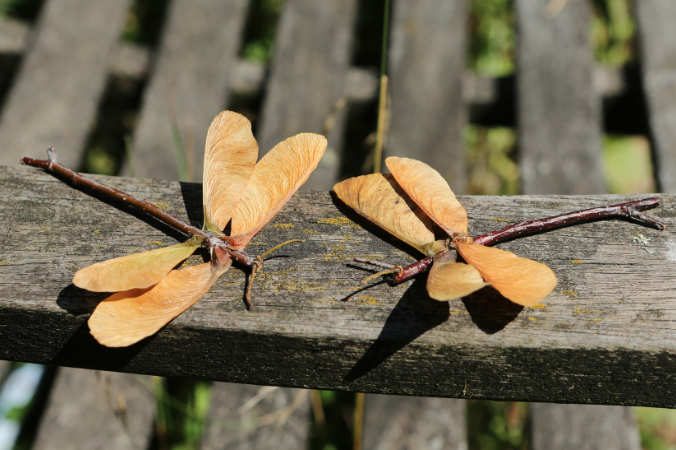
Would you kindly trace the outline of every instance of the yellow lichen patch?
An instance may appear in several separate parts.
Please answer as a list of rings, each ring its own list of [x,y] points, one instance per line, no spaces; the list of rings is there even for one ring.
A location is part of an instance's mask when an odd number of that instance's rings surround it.
[[[456,309],[452,311],[449,311],[449,316],[453,316],[462,312],[461,311],[460,309]]]
[[[601,312],[601,310],[595,309],[589,309],[575,308],[573,311],[574,313],[579,314],[584,314],[593,313],[600,314]]]
[[[274,227],[280,229],[287,229],[294,228],[294,225],[291,223],[281,223],[277,224],[274,224]]]
[[[165,244],[160,241],[154,240],[156,241],[152,241],[147,245],[151,246],[155,245],[159,246],[163,246],[167,245]]]
[[[571,290],[567,290],[563,292],[563,293],[572,297],[574,297],[578,295],[577,293]]]
[[[98,230],[94,230],[94,233],[100,233],[100,231]]]
[[[169,212],[170,208],[167,204],[161,201],[159,201],[154,205],[156,206],[163,211],[168,212]]]
[[[351,228],[361,229],[361,227],[354,222],[344,217],[334,217],[321,219],[316,223],[323,224],[330,224],[338,226],[347,226]]]
[[[577,259],[575,260],[571,260],[571,263],[574,264],[581,264],[582,262],[581,260]]]
[[[534,317],[528,317],[528,320],[531,321],[537,321],[538,319]]]
[[[547,306],[544,304],[540,304],[542,303],[531,306],[525,306],[526,309],[545,309]]]
[[[491,221],[498,222],[511,222],[510,220],[502,218],[493,218],[489,220]]]
[[[305,233],[312,234],[319,234],[319,232],[314,230],[306,229],[301,230]]]
[[[590,319],[590,321],[594,321],[599,322],[603,320],[604,319]]]
[[[376,297],[371,296],[367,295],[358,295],[360,296],[356,296],[356,298],[355,302],[358,303],[374,305],[378,304],[382,304],[382,302],[378,302]]]
[[[50,227],[42,227],[43,230],[50,230]]]
[[[0,266],[5,266],[10,265],[10,263],[6,261],[1,261],[0,264]]]

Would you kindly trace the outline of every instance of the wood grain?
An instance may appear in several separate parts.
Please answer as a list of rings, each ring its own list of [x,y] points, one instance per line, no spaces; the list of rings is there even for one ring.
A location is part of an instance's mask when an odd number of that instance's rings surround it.
[[[672,49],[676,38],[676,28],[672,25],[676,19],[676,3],[668,0],[641,0],[633,2],[638,22],[637,33],[640,50],[640,59],[643,87],[646,99],[651,137],[654,150],[656,174],[661,191],[672,193],[676,192],[676,126],[676,55]]]
[[[178,126],[193,180],[201,181],[204,147],[208,128],[212,120],[226,106],[229,78],[235,65],[247,9],[247,0],[179,0],[171,2],[154,72],[144,96],[139,123],[133,139],[131,168],[135,176],[177,180],[179,176],[176,154],[177,146],[173,138],[172,122]]]
[[[45,149],[50,145],[57,148],[61,161],[71,167],[77,167],[82,159],[82,153],[91,127],[95,122],[99,99],[103,93],[107,78],[108,58],[121,33],[130,0],[115,0],[103,2],[93,2],[86,0],[52,0],[45,3],[29,51],[25,56],[3,109],[0,124],[0,165],[19,165],[20,156],[43,157]]]
[[[389,66],[391,93],[391,123],[386,149],[387,156],[411,157],[422,161],[434,167],[448,181],[454,192],[464,192],[466,187],[466,170],[464,154],[463,128],[466,124],[467,116],[462,97],[466,39],[466,0],[428,0],[422,1],[402,0],[394,3],[390,43]]]
[[[367,395],[365,406],[364,449],[375,450],[438,449],[467,449],[465,402],[460,400],[433,398],[416,398],[395,396]]]
[[[104,296],[79,290],[69,283],[75,271],[94,262],[176,242],[177,236],[149,219],[144,221],[71,188],[51,176],[33,168],[1,168],[0,179],[0,239],[3,250],[0,269],[0,359],[127,372],[257,384],[427,396],[676,407],[676,290],[675,195],[661,195],[664,205],[652,214],[669,224],[664,233],[621,221],[592,223],[504,243],[499,247],[548,264],[560,280],[554,292],[537,308],[520,308],[487,289],[459,301],[437,302],[426,297],[423,278],[392,288],[383,284],[364,289],[359,281],[368,273],[349,262],[355,255],[396,263],[407,263],[415,259],[401,246],[346,209],[325,192],[304,192],[297,194],[253,240],[247,250],[255,255],[286,239],[305,238],[306,243],[287,246],[266,263],[253,288],[254,310],[246,312],[243,301],[244,273],[232,268],[199,302],[156,335],[126,349],[109,349],[99,346],[88,333],[86,318]],[[641,198],[637,196],[580,196],[458,197],[469,213],[470,233],[476,236],[512,222],[539,218],[574,210]],[[201,185],[91,176],[163,207],[181,217],[201,221]]]
[[[351,46],[357,2],[353,0],[326,0],[319,2],[312,0],[287,0],[284,6],[275,43],[274,55],[262,111],[261,125],[258,133],[261,156],[269,151],[279,142],[301,132],[324,133],[323,127],[331,116],[335,121],[328,135],[329,145],[323,158],[304,186],[305,189],[329,189],[337,180],[346,107],[338,108],[340,102],[346,100],[346,85],[351,53]]]
[[[601,129],[600,98],[595,93],[593,83],[592,53],[589,35],[591,14],[588,1],[570,1],[552,18],[545,12],[550,0],[517,0],[515,4],[518,34],[517,65],[517,106],[519,145],[519,159],[522,181],[522,192],[526,194],[579,194],[605,192],[601,163]]]
[[[35,450],[61,449],[68,450],[86,449],[141,450],[148,448],[152,434],[155,406],[150,377],[125,374],[66,368],[61,368],[58,373],[33,446]]]
[[[268,449],[293,450],[305,448],[308,440],[309,416],[309,391],[295,389],[263,387],[248,385],[238,385],[226,383],[214,383],[213,388],[208,419],[201,445],[201,450],[264,450]]]
[[[566,450],[570,449],[585,450],[605,449],[628,450],[641,450],[640,440],[633,413],[631,408],[612,406],[586,405],[565,405],[531,404],[532,450]]]

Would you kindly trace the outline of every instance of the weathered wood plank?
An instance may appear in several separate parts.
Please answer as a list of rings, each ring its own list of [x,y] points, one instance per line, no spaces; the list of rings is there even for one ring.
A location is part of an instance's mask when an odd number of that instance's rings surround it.
[[[467,115],[462,96],[466,40],[466,0],[427,0],[423,1],[401,0],[394,3],[389,60],[391,95],[391,124],[386,149],[387,156],[413,157],[429,164],[441,173],[456,192],[464,192],[466,185],[466,171],[462,130],[466,123]]]
[[[665,192],[676,192],[676,120],[676,55],[673,50],[673,46],[676,41],[676,29],[673,25],[676,15],[676,3],[669,0],[642,0],[634,2],[638,25],[637,33],[640,47],[640,58],[643,86],[649,114],[649,123],[654,149],[656,174],[660,188]]]
[[[96,261],[175,242],[162,226],[136,219],[61,183],[51,176],[32,168],[0,169],[0,227],[3,252],[0,273],[0,359],[220,381],[397,394],[533,401],[676,406],[676,289],[675,195],[661,195],[664,206],[653,213],[670,225],[664,233],[621,221],[593,223],[517,240],[499,246],[550,265],[560,280],[554,292],[537,308],[520,308],[486,290],[459,301],[438,303],[426,297],[423,279],[392,287],[383,284],[363,290],[360,281],[366,273],[350,264],[350,257],[367,255],[400,264],[414,259],[343,206],[337,206],[326,192],[300,192],[252,242],[248,249],[253,255],[289,238],[306,238],[306,244],[288,246],[267,263],[253,288],[254,310],[247,312],[242,301],[245,274],[231,268],[202,300],[155,336],[127,349],[102,349],[88,334],[86,319],[93,306],[105,296],[75,289],[70,283],[74,271]],[[471,233],[480,234],[513,222],[637,198],[633,196],[525,196],[517,197],[459,197],[469,212]],[[197,185],[134,179],[95,177],[100,180],[161,205],[178,216],[201,220],[201,187]]]
[[[366,407],[363,448],[371,450],[439,449],[467,449],[466,417],[465,402],[460,400],[433,398],[415,398],[394,396],[370,395],[366,397],[365,409]]]
[[[515,4],[518,26],[517,77],[519,153],[522,181],[522,192],[528,194],[575,194],[605,192],[600,156],[601,144],[600,98],[594,93],[592,52],[589,40],[590,6],[587,1],[570,1],[553,17],[548,17],[545,9],[550,0],[517,0]]]
[[[464,193],[466,186],[466,170],[462,129],[468,120],[463,89],[465,62],[467,4],[466,0],[399,0],[394,3],[390,39],[389,68],[391,93],[390,128],[385,149],[387,156],[411,157],[428,163],[442,174],[457,193]],[[400,397],[367,396],[365,406],[364,449],[467,448],[463,402],[425,398],[415,399]]]
[[[249,450],[266,449],[295,450],[307,447],[309,420],[309,403],[308,391],[296,389],[263,387],[248,385],[238,385],[226,383],[214,383],[208,420],[201,446],[201,450],[228,450],[245,449]]]
[[[45,413],[41,421],[33,449],[38,450],[57,449],[72,450],[86,449],[141,450],[148,448],[151,436],[154,416],[154,400],[149,377],[145,376],[65,368],[61,368],[57,376]]]
[[[345,89],[351,54],[351,47],[357,0],[326,0],[319,2],[312,0],[286,0],[275,42],[275,51],[263,107],[259,134],[260,154],[265,154],[281,141],[301,132],[322,133],[325,122],[333,113],[335,121],[328,136],[329,147],[318,167],[304,185],[304,189],[330,189],[336,181],[342,143],[345,107],[338,109],[338,102],[345,99]]]
[[[201,180],[204,145],[209,124],[223,108],[227,100],[226,96],[230,73],[236,61],[248,2],[244,0],[176,0],[171,3],[156,66],[148,89],[145,93],[139,123],[133,139],[132,166],[135,176],[177,180],[179,176],[172,126],[173,121],[179,128],[188,161],[188,167],[192,167],[193,180]]]
[[[631,408],[612,406],[584,405],[558,405],[554,408],[550,405],[533,403],[531,407],[531,416],[532,428],[540,431],[532,434],[532,450],[566,450],[570,449],[585,450],[605,449],[628,450],[639,450],[641,447],[633,413]]]
[[[76,167],[80,164],[87,137],[95,119],[99,100],[105,87],[109,54],[121,33],[130,0],[118,0],[102,2],[93,2],[86,0],[51,0],[45,3],[30,52],[26,55],[7,100],[0,121],[0,165],[19,165],[19,157],[43,155],[45,147],[52,145],[58,149],[61,160],[69,166]]]
[[[567,3],[554,17],[548,17],[546,11],[547,1],[517,1],[519,24],[519,68],[518,73],[520,161],[522,176],[522,191],[529,194],[565,193],[594,194],[605,192],[600,159],[600,139],[601,121],[600,98],[593,95],[594,91],[593,65],[588,33],[589,5],[587,0]],[[621,448],[613,444],[618,438],[617,430],[637,434],[636,424],[625,417],[628,413],[621,407],[566,406],[555,404],[533,404],[532,437],[535,449],[594,448]],[[638,441],[635,446],[627,442],[625,448],[638,449]],[[555,417],[557,422],[549,421]]]

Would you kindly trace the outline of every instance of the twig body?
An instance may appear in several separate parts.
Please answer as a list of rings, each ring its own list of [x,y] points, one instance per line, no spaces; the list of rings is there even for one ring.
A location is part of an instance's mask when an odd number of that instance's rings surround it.
[[[667,225],[639,212],[657,207],[660,203],[659,198],[649,198],[644,200],[588,209],[564,214],[534,221],[528,221],[510,225],[499,230],[474,238],[474,242],[482,245],[491,246],[516,238],[573,225],[592,221],[607,220],[615,218],[623,218],[638,221],[659,230],[664,230]],[[403,268],[394,279],[394,284],[399,284],[429,269],[433,262],[433,257],[429,256],[423,259]]]

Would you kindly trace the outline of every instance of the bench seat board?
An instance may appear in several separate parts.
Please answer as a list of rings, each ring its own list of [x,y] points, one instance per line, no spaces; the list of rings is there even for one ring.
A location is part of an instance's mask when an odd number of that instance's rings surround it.
[[[437,303],[426,296],[423,278],[395,287],[382,284],[364,290],[359,281],[368,273],[350,262],[357,255],[402,264],[414,261],[410,251],[333,200],[329,192],[299,192],[255,238],[247,250],[255,255],[286,239],[305,238],[307,242],[288,246],[267,262],[253,287],[254,309],[247,313],[243,303],[244,273],[233,267],[199,302],[156,335],[126,349],[109,349],[99,346],[88,333],[86,320],[95,305],[106,296],[79,290],[70,284],[73,272],[91,263],[176,242],[177,234],[149,219],[144,221],[67,186],[50,175],[31,168],[1,168],[0,173],[0,225],[3,251],[0,263],[0,359],[156,375],[189,377],[219,381],[411,395],[531,401],[641,405],[672,407],[676,404],[676,320],[674,208],[676,197],[662,194],[663,206],[652,213],[669,224],[664,233],[621,221],[592,223],[504,243],[499,247],[548,264],[560,279],[554,293],[534,308],[520,308],[488,289],[461,300]],[[469,213],[471,234],[478,235],[517,221],[540,218],[588,207],[634,200],[640,196],[591,195],[581,196],[458,197]],[[163,207],[181,217],[201,220],[201,186],[197,184],[91,176]]]

